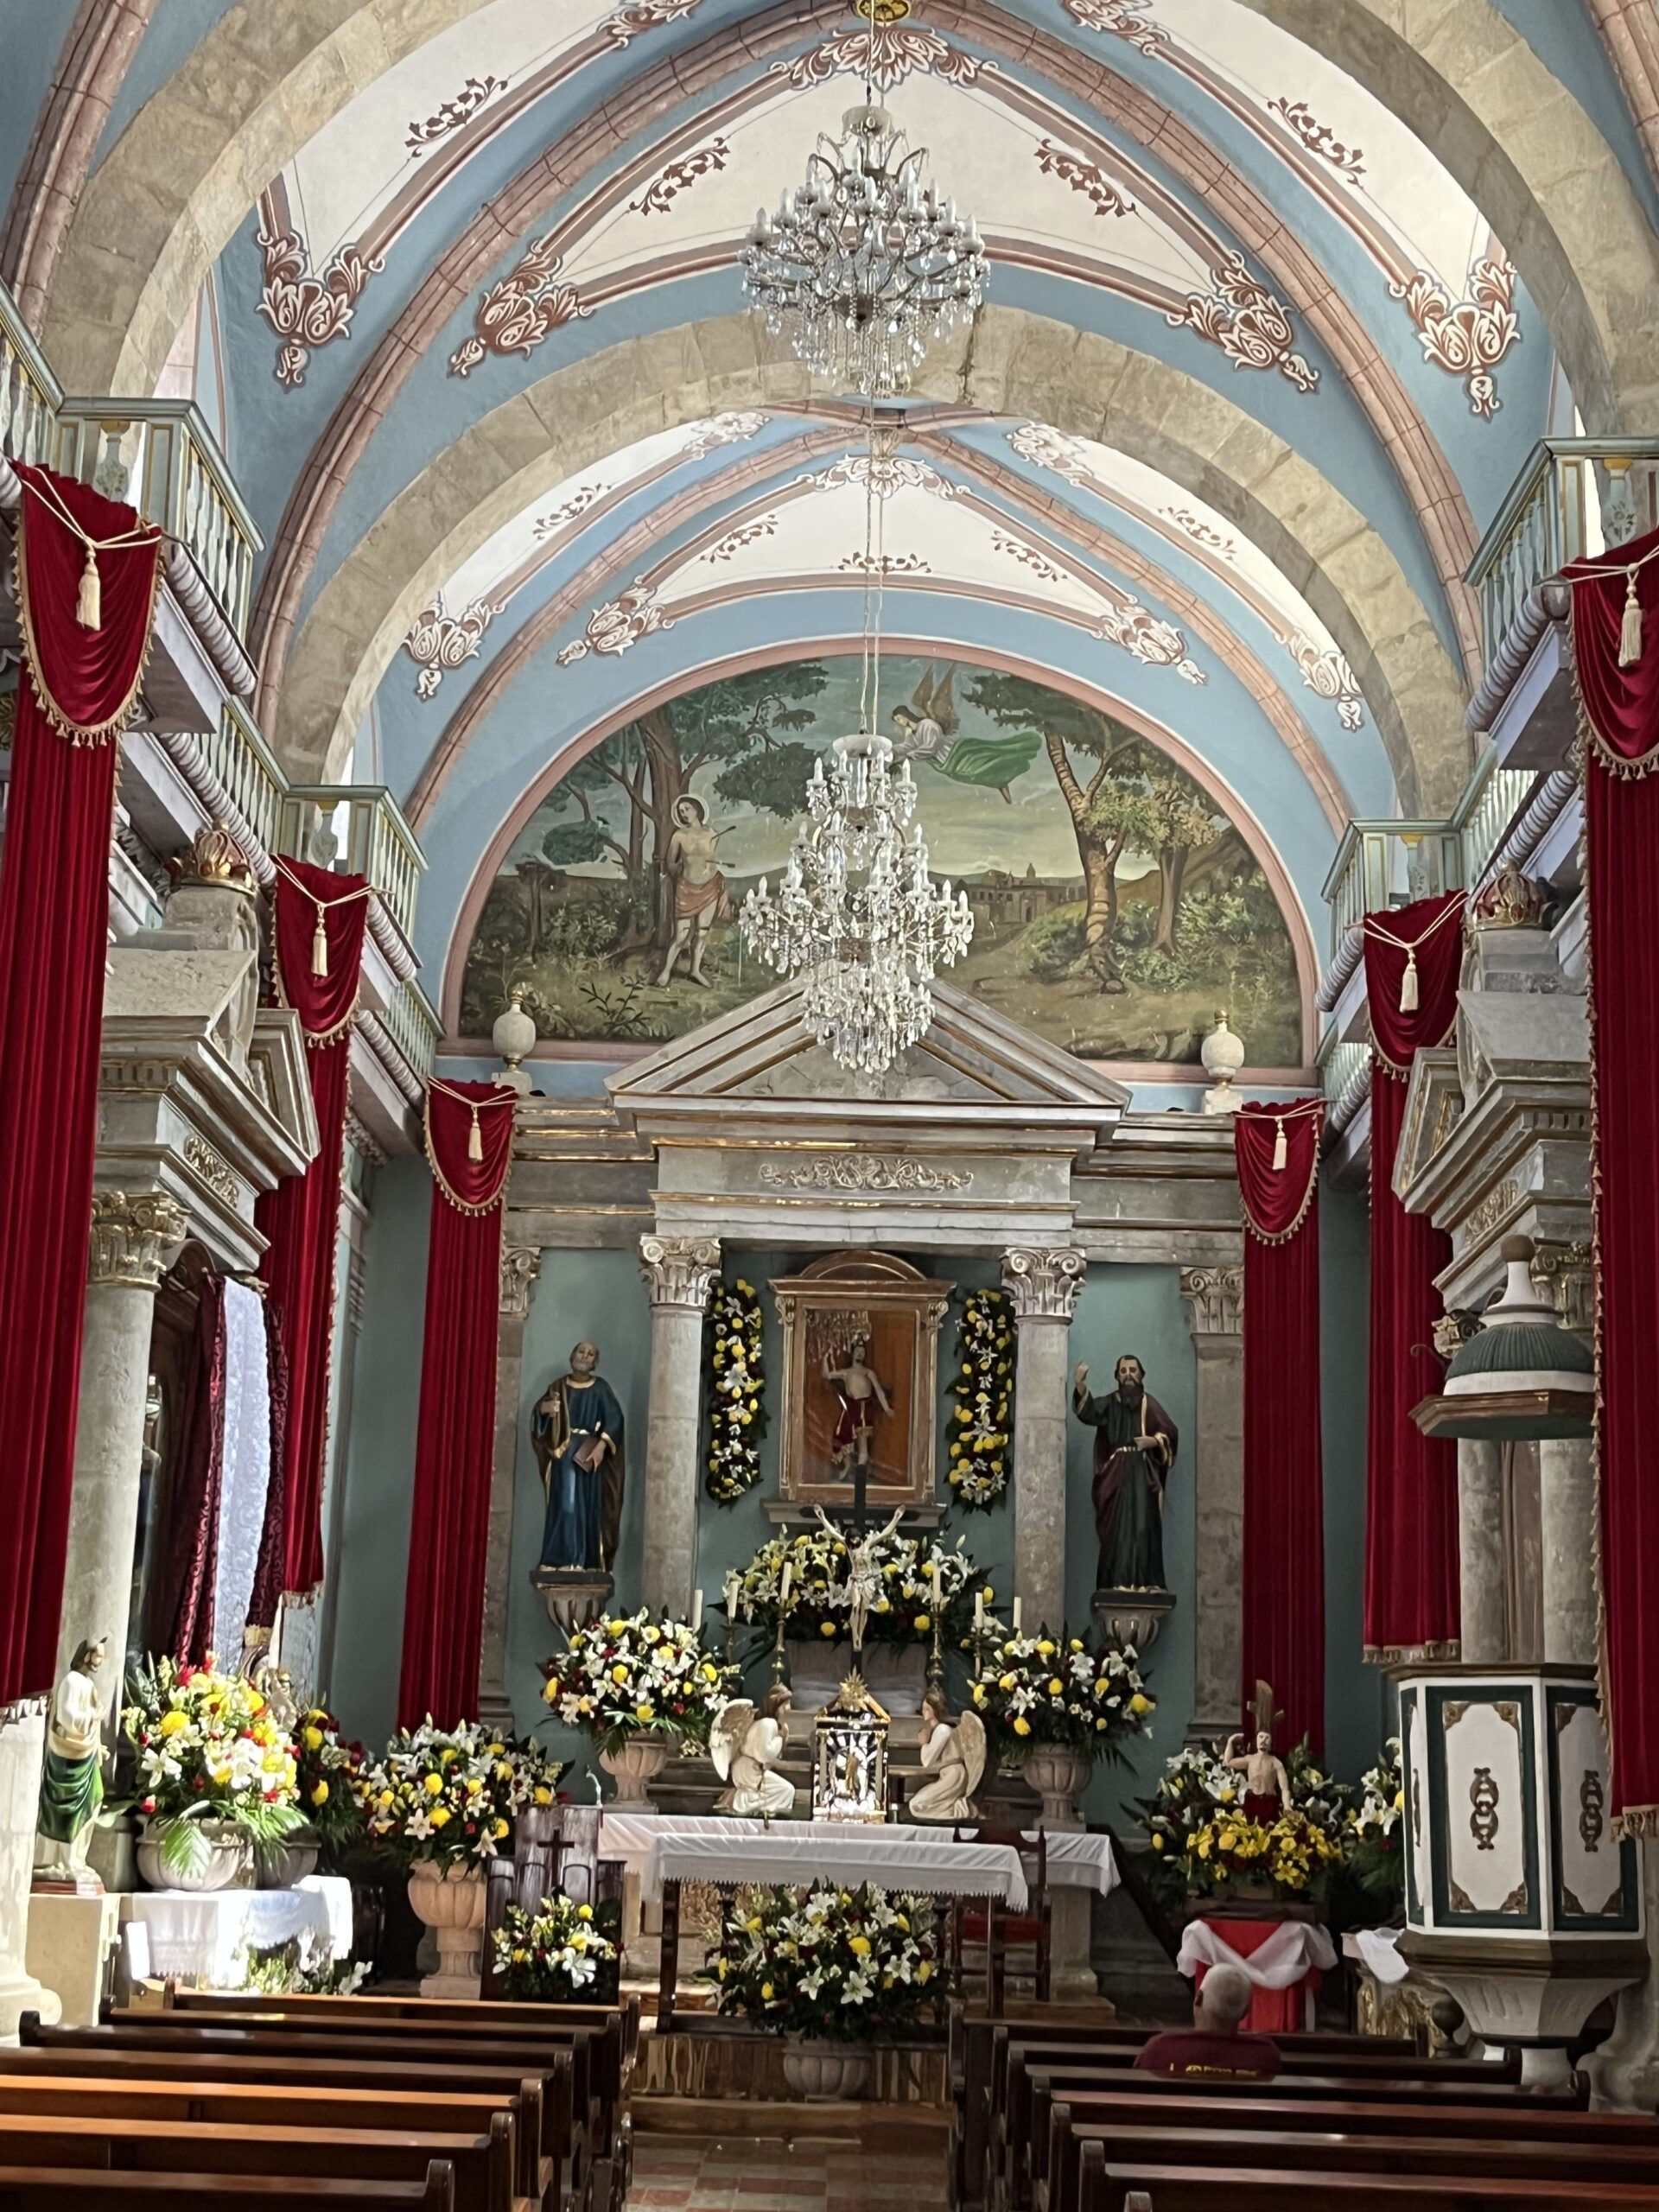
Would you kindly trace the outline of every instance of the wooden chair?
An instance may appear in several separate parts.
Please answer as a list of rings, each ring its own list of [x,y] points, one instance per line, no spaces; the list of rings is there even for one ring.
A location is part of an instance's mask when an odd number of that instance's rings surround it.
[[[997,1845],[1014,1849],[1020,1858],[1027,1880],[1027,1901],[1025,1911],[1014,1915],[992,1898],[983,1909],[970,1900],[959,1901],[952,1910],[950,1938],[953,1971],[960,1983],[963,1943],[983,1943],[986,1953],[988,2005],[993,2015],[1001,2015],[1006,2000],[1006,1955],[1009,1945],[1033,1948],[1036,1998],[1045,2005],[1050,2000],[1052,1966],[1052,1904],[1046,1887],[1046,1835],[1039,1827],[1033,1839],[1019,1829],[982,1826],[966,1834],[959,1827],[954,1831],[955,1840]]]

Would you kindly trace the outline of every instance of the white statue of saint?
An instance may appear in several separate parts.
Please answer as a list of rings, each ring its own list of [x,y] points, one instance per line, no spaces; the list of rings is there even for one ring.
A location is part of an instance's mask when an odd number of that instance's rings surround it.
[[[102,1890],[102,1882],[86,1863],[92,1827],[103,1796],[103,1727],[107,1707],[98,1681],[106,1654],[105,1639],[86,1639],[77,1645],[69,1668],[55,1689],[48,1713],[37,1825],[36,1878],[48,1885],[61,1885],[91,1891]]]
[[[775,1770],[786,1748],[788,1716],[793,1699],[786,1684],[776,1683],[770,1690],[758,1716],[752,1700],[734,1700],[726,1704],[716,1717],[710,1735],[710,1756],[719,1777],[731,1784],[715,1808],[746,1817],[778,1818],[793,1811],[797,1793],[794,1785]]]
[[[919,1740],[922,1764],[933,1777],[909,1797],[906,1808],[912,1819],[923,1821],[956,1822],[977,1817],[972,1798],[984,1772],[987,1758],[987,1734],[977,1713],[966,1708],[952,1726],[944,1694],[938,1688],[929,1688],[922,1701]]]
[[[896,1510],[884,1527],[854,1543],[820,1507],[814,1508],[822,1527],[833,1538],[846,1544],[848,1557],[847,1578],[849,1591],[851,1643],[855,1662],[861,1651],[864,1632],[871,1610],[882,1593],[882,1574],[876,1555],[880,1546],[899,1528],[903,1519],[903,1509]]]

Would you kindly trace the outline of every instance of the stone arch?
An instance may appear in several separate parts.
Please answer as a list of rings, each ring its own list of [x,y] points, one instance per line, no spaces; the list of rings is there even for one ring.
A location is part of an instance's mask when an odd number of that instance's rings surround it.
[[[271,177],[351,99],[397,61],[487,3],[480,0],[312,0],[306,7],[243,0],[220,19],[145,104],[83,189],[67,227],[41,333],[44,350],[67,389],[102,394],[153,393],[169,351],[210,268]]]
[[[1659,358],[1655,346],[1655,301],[1659,298],[1659,245],[1618,158],[1587,114],[1491,0],[1241,0],[1357,79],[1432,149],[1491,225],[1543,314],[1588,429],[1595,435],[1646,431],[1659,410]]]
[[[1448,811],[1467,778],[1462,683],[1421,601],[1379,532],[1316,468],[1221,393],[1116,341],[1019,310],[987,308],[967,334],[935,351],[918,384],[918,396],[1001,416],[1028,416],[1137,454],[1225,515],[1294,582],[1347,656],[1377,723],[1407,814]],[[272,738],[287,762],[309,774],[338,775],[377,685],[421,605],[493,531],[569,474],[642,435],[731,408],[804,405],[810,395],[804,371],[769,350],[749,315],[734,314],[622,343],[546,376],[479,419],[389,505],[321,590],[296,639]]]

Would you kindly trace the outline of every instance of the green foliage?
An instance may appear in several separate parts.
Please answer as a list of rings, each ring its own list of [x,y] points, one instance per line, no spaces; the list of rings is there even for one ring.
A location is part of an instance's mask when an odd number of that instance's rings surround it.
[[[1056,908],[1032,923],[1025,933],[1021,947],[1028,970],[1045,981],[1060,981],[1075,971],[1084,955],[1084,914],[1080,906]]]
[[[798,741],[779,745],[767,744],[760,753],[749,754],[718,776],[713,787],[716,798],[728,804],[742,801],[785,820],[791,820],[804,810],[806,791],[818,753],[814,747]]]
[[[1124,976],[1147,989],[1162,994],[1177,992],[1194,981],[1191,960],[1183,954],[1173,954],[1150,948],[1123,950],[1120,948],[1120,965]]]
[[[549,865],[563,869],[601,860],[609,842],[601,823],[591,818],[552,826],[543,835],[541,850]]]

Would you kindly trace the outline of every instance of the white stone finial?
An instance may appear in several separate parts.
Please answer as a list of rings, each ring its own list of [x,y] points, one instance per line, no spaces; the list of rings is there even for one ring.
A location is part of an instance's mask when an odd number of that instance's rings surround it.
[[[511,1088],[521,1096],[531,1095],[533,1084],[520,1065],[537,1043],[537,1033],[532,1018],[524,1010],[524,985],[513,986],[508,1005],[497,1018],[492,1029],[492,1040],[505,1065],[505,1071],[494,1075],[491,1080],[499,1087]]]
[[[1245,1048],[1240,1039],[1229,1028],[1226,1010],[1217,1009],[1215,1027],[1203,1039],[1199,1058],[1212,1084],[1204,1096],[1203,1111],[1211,1116],[1235,1113],[1242,1102],[1233,1081],[1245,1062]]]

